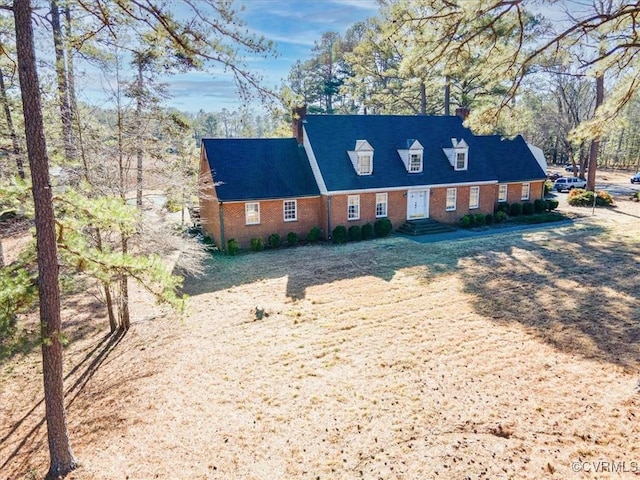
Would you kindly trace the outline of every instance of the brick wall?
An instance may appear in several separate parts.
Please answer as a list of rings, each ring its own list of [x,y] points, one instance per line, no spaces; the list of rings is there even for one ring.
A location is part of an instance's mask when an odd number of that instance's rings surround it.
[[[239,202],[223,203],[224,238],[226,242],[234,237],[243,248],[249,247],[251,238],[261,237],[267,245],[269,235],[276,233],[280,235],[282,242],[286,241],[286,235],[290,232],[295,232],[300,239],[305,239],[312,226],[320,226],[320,197],[297,198],[297,221],[283,221],[283,199],[259,201],[260,215],[260,223],[255,225],[246,225],[245,210],[245,202]]]
[[[376,216],[376,192],[372,193],[368,192],[359,194],[360,200],[360,218],[356,220],[348,220],[348,199],[349,195],[331,195],[331,220],[330,224],[332,229],[341,224],[347,228],[353,225],[363,225],[367,223],[373,224],[378,219]],[[378,193],[387,193],[387,218],[389,218],[394,228],[396,228],[406,221],[406,191],[396,191],[386,192],[382,191]],[[324,225],[327,225],[327,214],[324,215]],[[325,196],[324,204],[328,206],[328,200]]]
[[[203,152],[201,155],[199,185],[199,200],[202,232],[211,237],[216,245],[221,249],[220,211],[216,192],[213,183],[210,168]]]
[[[539,181],[530,182],[530,189],[529,200],[521,200],[522,188],[522,183],[509,183],[507,193],[507,203],[521,203],[527,201],[533,202],[537,199],[544,198],[544,180]],[[498,186],[496,186],[496,202],[498,197]]]
[[[479,213],[493,213],[495,203],[497,199],[497,187],[494,183],[489,185],[480,185],[479,202],[479,208],[469,209],[469,199],[471,186],[462,186],[454,187],[457,189],[456,210],[452,211],[446,211],[446,197],[447,187],[435,188],[431,188],[429,217],[440,222],[453,224],[458,223],[463,216],[470,213],[474,214]]]

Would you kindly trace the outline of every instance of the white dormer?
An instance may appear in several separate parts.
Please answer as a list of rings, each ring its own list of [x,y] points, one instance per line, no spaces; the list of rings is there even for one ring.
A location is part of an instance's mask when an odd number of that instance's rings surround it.
[[[443,151],[447,157],[454,170],[459,171],[463,170],[467,170],[468,166],[468,145],[463,138],[459,142],[456,138],[452,138],[452,148],[443,148]]]
[[[407,172],[412,173],[421,173],[423,170],[423,147],[418,140],[409,139],[406,144],[407,148],[397,150],[406,168]]]
[[[373,158],[374,150],[370,144],[365,140],[356,140],[355,149],[352,151],[347,151],[357,175],[371,175],[373,172]]]

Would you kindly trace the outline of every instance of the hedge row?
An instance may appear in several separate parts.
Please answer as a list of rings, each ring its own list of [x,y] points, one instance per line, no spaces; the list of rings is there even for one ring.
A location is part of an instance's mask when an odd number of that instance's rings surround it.
[[[314,226],[308,233],[305,239],[306,243],[316,243],[320,238],[321,234],[320,227]],[[267,239],[267,244],[270,248],[275,249],[279,248],[284,244],[279,234],[273,233]],[[250,240],[250,251],[262,251],[265,247],[265,243],[263,237],[255,237]],[[241,249],[237,239],[229,239],[227,243],[227,254],[231,255],[235,255],[239,253]],[[298,235],[294,232],[289,232],[286,237],[287,245],[291,247],[298,245],[300,241]]]
[[[354,225],[350,226],[347,230],[346,226],[340,225],[335,227],[332,232],[332,239],[333,243],[340,244],[346,243],[348,241],[354,241],[367,240],[376,237],[386,237],[392,232],[392,222],[387,218],[382,218],[375,221],[373,225],[369,223],[362,226]]]
[[[461,225],[465,228],[469,228],[503,222],[510,216],[531,215],[535,213],[538,214],[555,210],[558,206],[558,201],[553,199],[546,200],[538,199],[533,202],[515,203],[509,204],[505,202],[499,203],[496,206],[493,214],[467,214],[461,218]]]

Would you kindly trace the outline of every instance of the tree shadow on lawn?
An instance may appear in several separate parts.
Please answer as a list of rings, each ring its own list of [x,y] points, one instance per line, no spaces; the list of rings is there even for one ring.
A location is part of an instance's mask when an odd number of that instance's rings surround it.
[[[427,281],[443,274],[457,273],[464,283],[466,291],[475,296],[472,305],[476,312],[497,322],[517,322],[530,329],[533,334],[560,349],[591,358],[603,359],[629,369],[637,367],[640,359],[640,303],[638,298],[640,246],[616,241],[602,227],[573,225],[564,228],[546,227],[534,231],[508,232],[489,237],[423,244],[397,237],[354,243],[341,246],[321,245],[246,254],[235,257],[219,256],[213,257],[203,277],[185,277],[184,292],[192,296],[213,292],[265,279],[287,277],[286,295],[294,300],[303,298],[308,287],[364,276],[373,276],[389,282],[399,270],[420,266],[418,275]],[[531,235],[547,237],[531,241]]]
[[[590,230],[581,234],[577,233],[551,241],[522,241],[512,248],[490,250],[471,260],[471,265],[464,271],[465,290],[474,295],[474,307],[477,312],[500,323],[519,322],[538,337],[560,350],[599,360],[603,360],[622,366],[625,370],[635,372],[640,362],[640,314],[638,258],[640,258],[640,245],[620,242],[597,231]]]
[[[43,398],[30,407],[21,418],[13,422],[9,430],[0,437],[0,444],[7,446],[15,445],[11,453],[5,458],[0,458],[0,471],[8,467],[16,457],[22,458],[22,463],[18,465],[13,465],[14,470],[26,471],[30,468],[28,464],[30,458],[45,449],[47,440],[46,433]],[[94,375],[125,336],[125,332],[118,331],[113,334],[107,334],[64,376],[65,383],[73,380],[72,384],[65,389],[65,401],[68,411]],[[21,434],[25,427],[29,429],[25,435]]]
[[[286,296],[294,300],[305,298],[307,287],[366,276],[373,276],[389,282],[399,269],[416,266],[415,255],[403,255],[403,248],[412,248],[426,250],[433,256],[446,249],[444,245],[432,244],[427,248],[403,237],[388,237],[386,238],[336,245],[328,243],[267,251],[245,253],[235,256],[220,254],[213,255],[206,266],[204,275],[197,277],[185,276],[182,291],[191,297],[214,292],[266,279],[287,278]],[[443,256],[441,260],[428,263],[429,271],[441,273],[455,268],[456,258]]]

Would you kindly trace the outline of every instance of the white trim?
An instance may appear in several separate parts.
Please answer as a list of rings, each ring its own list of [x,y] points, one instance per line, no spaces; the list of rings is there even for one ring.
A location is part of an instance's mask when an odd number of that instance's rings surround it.
[[[297,211],[298,213],[297,204],[297,200],[295,199],[286,199],[282,201],[283,209],[283,221],[286,222],[292,222],[297,221]],[[294,217],[292,218],[286,218],[286,206],[287,202],[293,202],[293,211]]]
[[[245,225],[258,225],[261,223],[260,212],[260,202],[245,202]],[[248,207],[251,205],[256,205],[257,207],[257,221],[255,222],[249,222],[248,213]]]
[[[383,187],[363,189],[353,190],[328,191],[327,194],[332,195],[375,193],[383,191],[401,191],[424,190],[432,188],[454,188],[468,186],[489,185],[498,183],[499,182],[491,180],[493,181],[474,182],[452,183],[442,184],[402,186],[398,187]]]
[[[311,145],[310,143],[304,127],[304,121],[303,123],[303,145],[309,161],[316,183],[317,184],[321,194],[329,194],[319,166]]]
[[[348,221],[352,221],[359,220],[360,218],[360,195],[349,195],[347,198],[347,219]],[[356,207],[356,214],[354,217],[350,217],[349,212],[350,214],[350,208],[352,205]],[[352,204],[351,201],[354,200],[358,200]]]
[[[243,200],[222,200],[218,199],[218,203],[229,204],[241,203],[262,202],[266,202],[277,201],[306,199],[317,198],[321,198],[321,195],[315,195],[311,196],[288,197],[270,198],[261,198],[257,199],[255,198],[251,198]]]
[[[429,218],[430,202],[430,189],[423,189],[421,190],[408,190],[406,196],[407,200],[406,205],[406,220],[412,220],[425,218]],[[415,209],[411,204],[416,194],[420,194],[423,198],[423,203],[419,206],[423,209],[419,208]],[[421,209],[423,215],[415,214],[416,211],[420,212]]]
[[[469,190],[469,209],[478,209],[480,205],[480,187],[478,186],[471,186]],[[475,191],[473,190],[477,191],[476,201],[475,205],[471,203],[472,197],[472,191]]]
[[[498,196],[498,203],[504,203],[508,201],[508,183],[501,183],[500,185],[499,183]],[[500,191],[501,187],[504,187],[505,189],[505,194],[503,199],[500,198]]]
[[[453,187],[449,187],[446,191],[445,198],[445,211],[449,212],[452,211],[456,211],[457,209],[457,188]],[[453,190],[453,201],[454,203],[452,208],[449,208],[448,204],[449,196],[449,192]]]
[[[374,150],[367,140],[356,140],[355,147],[353,151],[347,151],[349,157],[355,170],[357,175],[362,176],[373,175],[373,164]],[[363,170],[363,159],[367,158],[369,165],[367,170]]]
[[[542,170],[545,172],[547,171],[548,165],[542,149],[536,146],[526,142],[529,149],[538,163]]]
[[[522,182],[521,193],[521,200],[528,200],[530,199],[531,191],[531,184],[528,182]],[[526,196],[524,195],[525,185],[527,186],[526,190],[527,194]]]
[[[386,192],[378,192],[380,193],[376,193],[375,212],[375,217],[378,218],[383,218],[388,216],[388,193]],[[378,205],[381,205],[384,204],[384,214],[382,215],[378,215]],[[378,202],[378,197],[380,196],[384,196],[384,202]]]
[[[413,174],[422,173],[424,168],[424,149],[418,140],[413,140],[413,142],[408,148],[402,149],[398,149],[397,151],[404,165],[407,172]],[[413,172],[410,168],[412,155],[418,155],[420,161],[419,168]]]

